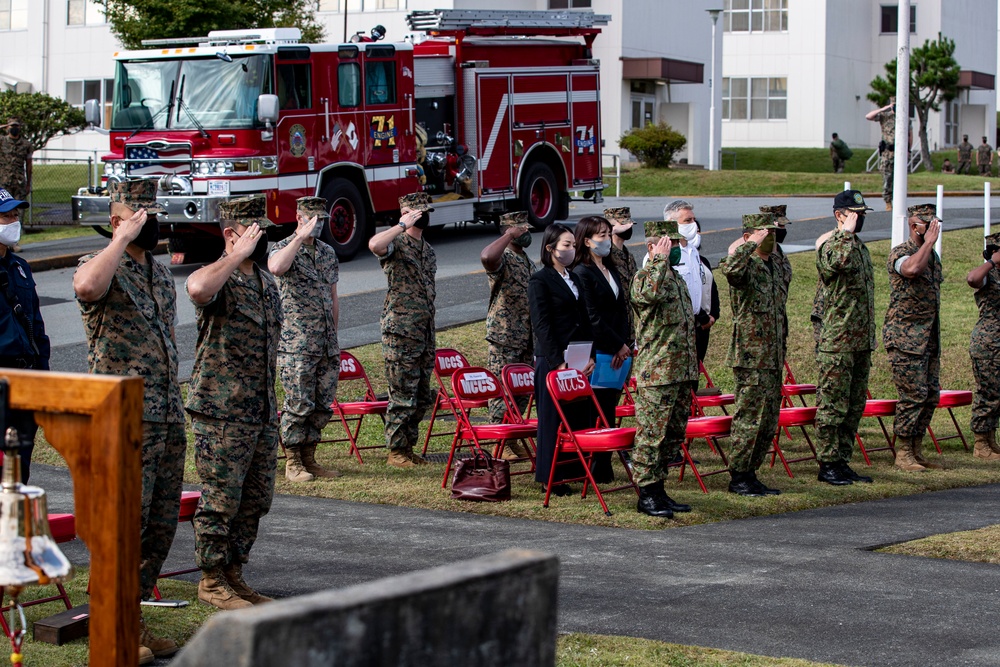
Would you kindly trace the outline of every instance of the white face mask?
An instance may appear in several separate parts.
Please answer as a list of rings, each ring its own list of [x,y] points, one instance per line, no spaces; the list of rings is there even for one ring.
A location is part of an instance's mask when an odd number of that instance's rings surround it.
[[[684,236],[688,243],[692,242],[698,232],[697,227],[697,223],[691,223],[687,224],[679,224],[678,229],[679,233]]]
[[[20,220],[6,225],[0,225],[0,243],[6,246],[11,247],[17,244],[21,235],[21,225]]]
[[[702,237],[700,233],[695,235],[694,239],[689,241],[689,245],[696,249],[700,249],[701,241],[702,241]]]

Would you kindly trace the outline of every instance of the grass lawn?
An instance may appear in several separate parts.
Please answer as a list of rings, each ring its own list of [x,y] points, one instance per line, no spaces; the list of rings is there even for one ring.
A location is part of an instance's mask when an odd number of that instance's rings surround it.
[[[42,227],[32,229],[24,228],[19,245],[24,246],[34,243],[70,238],[76,238],[97,235],[92,228],[78,225],[68,225],[64,226]]]
[[[877,550],[886,553],[996,564],[1000,564],[1000,526],[989,526],[982,529],[940,534],[917,540],[898,544]]]

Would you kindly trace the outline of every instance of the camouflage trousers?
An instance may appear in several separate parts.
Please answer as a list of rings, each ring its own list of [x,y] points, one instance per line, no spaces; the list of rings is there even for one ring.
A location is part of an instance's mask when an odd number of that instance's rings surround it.
[[[888,349],[887,353],[892,370],[893,380],[899,396],[894,418],[894,434],[900,438],[924,437],[940,398],[940,384],[939,379],[940,363],[939,354],[909,354],[896,349]]]
[[[180,506],[186,448],[185,423],[157,423],[143,421],[142,469],[141,534],[140,589],[141,599],[149,599],[175,536]]]
[[[502,381],[501,372],[504,366],[515,363],[523,363],[534,366],[534,359],[532,350],[506,347],[489,343],[487,368]],[[489,415],[491,423],[501,423],[506,412],[506,405],[504,401],[499,399],[489,401]],[[530,396],[520,396],[515,400],[522,415],[527,406]]]
[[[829,463],[842,461],[849,462],[852,455],[857,429],[866,404],[869,373],[871,366],[871,350],[852,352],[818,352],[819,376],[816,419],[818,452],[819,461]]]
[[[880,163],[880,170],[883,180],[883,199],[886,204],[892,204],[894,188],[894,151],[883,151]]]
[[[983,163],[977,163],[978,170],[980,175],[989,176],[992,174],[992,166],[988,161]]]
[[[697,382],[682,382],[664,385],[639,387],[635,395],[637,430],[632,460],[634,478],[637,485],[644,486],[666,479],[669,464],[676,456],[684,439],[691,408],[692,392],[697,386]]]
[[[959,160],[957,166],[956,170],[956,174],[962,174],[971,175],[971,160]]]
[[[382,334],[382,349],[389,392],[388,406],[386,416],[385,433],[387,448],[411,451],[416,447],[419,436],[418,429],[427,409],[433,406],[437,394],[431,387],[435,355],[435,340],[433,332],[428,332],[426,339],[418,340],[390,334]]]
[[[192,418],[192,429],[195,435],[195,464],[202,483],[202,495],[194,517],[196,562],[201,569],[224,567],[231,563],[246,563],[257,535],[260,520],[269,511],[273,496],[277,456],[277,428],[271,424],[248,424],[217,419],[195,414]]]
[[[780,370],[738,368],[733,368],[736,384],[735,412],[732,421],[729,466],[731,472],[744,473],[755,471],[761,466],[772,443],[777,429],[782,397],[781,391],[782,375]]]
[[[338,351],[335,355],[278,354],[278,367],[285,396],[280,422],[280,438],[285,447],[300,447],[304,445],[313,445],[321,439],[321,432],[334,414],[330,407],[336,396],[339,374],[340,356]]]
[[[976,386],[972,408],[971,429],[974,433],[990,433],[996,431],[1000,418],[1000,366],[995,359],[974,359],[972,361]]]

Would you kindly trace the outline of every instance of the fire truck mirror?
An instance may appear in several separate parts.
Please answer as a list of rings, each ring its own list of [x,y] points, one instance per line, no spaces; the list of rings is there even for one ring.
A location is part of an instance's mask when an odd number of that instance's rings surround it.
[[[260,122],[267,124],[272,124],[278,121],[279,104],[278,96],[273,94],[262,94],[258,96],[258,106],[257,115]]]
[[[102,113],[100,103],[100,101],[96,99],[90,99],[85,101],[85,118],[88,125],[100,127],[102,123]]]

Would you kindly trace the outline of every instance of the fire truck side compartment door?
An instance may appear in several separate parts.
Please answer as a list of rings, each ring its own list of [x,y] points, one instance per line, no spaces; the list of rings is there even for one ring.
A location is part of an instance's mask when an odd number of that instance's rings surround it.
[[[598,73],[571,74],[572,135],[571,139],[572,175],[573,183],[598,181],[601,177],[601,162],[599,90]]]
[[[277,210],[278,222],[292,222],[295,216],[295,198],[311,195],[315,192],[316,175],[310,173],[310,160],[315,164],[324,128],[324,118],[319,100],[320,94],[313,81],[313,64],[308,60],[297,60],[302,57],[309,58],[308,50],[304,53],[294,52],[285,55],[280,48],[276,60],[276,88],[279,104],[279,117],[275,133],[278,146],[279,170],[279,190],[276,202],[269,202],[270,212]]]
[[[479,181],[482,194],[513,190],[513,176],[511,112],[511,80],[509,75],[479,75],[477,79],[478,116],[477,123],[477,145],[483,147],[479,163],[480,177]]]

